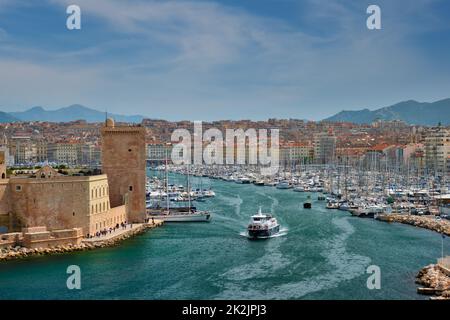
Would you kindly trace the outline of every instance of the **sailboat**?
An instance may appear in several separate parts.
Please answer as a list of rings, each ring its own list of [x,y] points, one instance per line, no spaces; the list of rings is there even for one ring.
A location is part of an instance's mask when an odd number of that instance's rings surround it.
[[[170,207],[170,201],[168,197],[166,197],[166,208],[162,210],[153,211],[149,209],[148,214],[149,218],[152,218],[162,220],[166,222],[207,222],[211,221],[211,213],[207,211],[199,211],[194,207],[191,206],[191,199],[190,174],[189,167],[187,180],[188,186],[187,190],[188,200],[188,207]],[[166,157],[166,192],[168,189],[168,183],[167,160],[167,155]]]

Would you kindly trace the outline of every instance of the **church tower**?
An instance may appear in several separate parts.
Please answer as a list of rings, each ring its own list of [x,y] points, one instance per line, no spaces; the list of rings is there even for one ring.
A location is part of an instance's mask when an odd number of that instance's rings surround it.
[[[128,220],[131,222],[143,222],[146,216],[145,194],[146,172],[145,135],[145,128],[140,126],[115,126],[114,120],[108,118],[101,129],[102,145],[102,172],[108,176],[110,201],[111,207],[115,207],[127,203],[128,207]]]

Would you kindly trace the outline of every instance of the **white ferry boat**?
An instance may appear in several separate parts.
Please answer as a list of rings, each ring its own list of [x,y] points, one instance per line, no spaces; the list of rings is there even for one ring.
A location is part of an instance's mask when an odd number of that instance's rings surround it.
[[[269,214],[263,214],[260,208],[257,214],[252,216],[249,224],[247,228],[249,238],[254,239],[263,239],[268,238],[279,233],[280,231],[280,226],[277,221],[277,219],[273,217]]]

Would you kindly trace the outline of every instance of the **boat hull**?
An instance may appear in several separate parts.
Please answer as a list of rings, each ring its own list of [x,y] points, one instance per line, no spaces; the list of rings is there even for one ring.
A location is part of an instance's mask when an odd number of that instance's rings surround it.
[[[375,214],[374,212],[368,212],[366,213],[358,213],[354,215],[358,217],[361,218],[374,218]]]
[[[279,186],[281,185],[277,185],[276,188],[282,190],[290,189],[293,187],[291,186],[287,186],[283,185]]]
[[[211,221],[211,215],[209,214],[170,214],[166,215],[151,215],[148,217],[152,218],[162,220],[165,222],[207,222]]]
[[[248,237],[251,239],[264,239],[272,236],[278,234],[280,230],[280,226],[278,225],[270,229],[264,230],[266,229],[260,230],[248,229]]]

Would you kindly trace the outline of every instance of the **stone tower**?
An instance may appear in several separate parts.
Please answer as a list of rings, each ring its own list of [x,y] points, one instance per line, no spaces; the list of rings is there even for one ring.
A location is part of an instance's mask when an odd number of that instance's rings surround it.
[[[1,150],[0,151],[0,179],[6,179],[6,160],[5,151]]]
[[[104,126],[101,128],[102,144],[102,172],[107,175],[109,183],[110,206],[115,207],[128,203],[128,220],[131,222],[143,222],[146,216],[145,194],[146,174],[145,133],[145,128],[140,126],[115,126],[113,119],[107,119]]]

